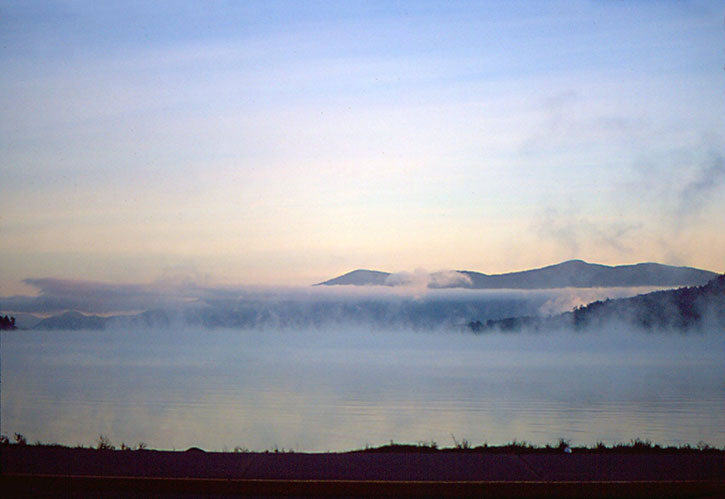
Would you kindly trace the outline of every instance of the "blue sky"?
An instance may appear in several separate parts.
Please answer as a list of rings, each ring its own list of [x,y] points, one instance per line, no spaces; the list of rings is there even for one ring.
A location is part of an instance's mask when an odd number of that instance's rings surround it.
[[[142,2],[67,2],[0,2],[0,255],[1,295],[30,291],[22,279],[50,277],[145,283],[176,273],[215,283],[309,284],[361,266],[390,271],[452,268],[502,273],[577,258],[609,264],[656,261],[725,271],[725,94],[725,7],[719,2],[494,2]]]

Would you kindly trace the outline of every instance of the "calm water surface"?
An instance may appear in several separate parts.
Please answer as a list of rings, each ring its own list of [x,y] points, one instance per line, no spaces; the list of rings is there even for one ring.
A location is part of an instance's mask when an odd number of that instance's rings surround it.
[[[195,446],[222,451],[238,446],[254,450],[281,448],[305,451],[345,450],[395,441],[402,442],[435,441],[446,447],[464,438],[473,443],[501,444],[517,439],[539,444],[553,443],[562,436],[575,444],[614,443],[640,438],[664,444],[705,443],[725,447],[725,334],[721,331],[695,335],[649,334],[627,331],[602,331],[581,335],[571,333],[475,335],[449,331],[419,332],[342,327],[329,330],[279,331],[241,330],[170,330],[63,332],[16,331],[2,333],[2,433],[22,433],[31,441],[92,445],[101,433],[117,444],[143,441],[155,448],[181,449]]]

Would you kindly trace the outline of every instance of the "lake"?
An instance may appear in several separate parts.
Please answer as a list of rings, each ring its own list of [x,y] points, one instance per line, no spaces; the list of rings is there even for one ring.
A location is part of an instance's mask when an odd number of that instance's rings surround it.
[[[341,325],[336,327],[293,330],[173,328],[125,331],[18,331],[2,333],[2,432],[10,437],[17,431],[32,441],[93,445],[101,433],[117,445],[144,442],[156,449],[183,449],[196,445],[209,450],[231,450],[238,446],[252,450],[340,451],[394,442],[434,441],[445,447],[464,439],[474,444],[503,444],[516,439],[544,445],[565,437],[576,445],[627,442],[638,437],[662,444],[696,444],[701,441],[720,447],[725,446],[725,335],[720,331],[689,335],[603,330],[586,333],[560,332],[475,335],[457,330],[418,331]]]

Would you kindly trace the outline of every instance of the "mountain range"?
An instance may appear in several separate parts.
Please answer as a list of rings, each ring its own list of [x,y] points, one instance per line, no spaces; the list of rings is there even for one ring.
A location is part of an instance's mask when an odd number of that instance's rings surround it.
[[[509,289],[547,289],[573,287],[578,288],[613,287],[634,287],[647,286],[660,287],[693,286],[704,284],[719,275],[710,271],[689,267],[673,266],[655,263],[641,263],[630,265],[612,266],[588,263],[581,260],[571,260],[565,262],[536,269],[500,274],[487,274],[466,270],[437,272],[431,273],[424,284],[429,288]],[[417,282],[414,274],[401,273],[397,274],[372,270],[359,269],[317,284],[325,286],[343,285],[364,286],[398,286]]]

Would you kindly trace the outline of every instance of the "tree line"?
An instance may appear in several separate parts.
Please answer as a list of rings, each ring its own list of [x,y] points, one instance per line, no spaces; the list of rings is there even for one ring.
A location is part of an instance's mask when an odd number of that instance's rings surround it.
[[[16,329],[15,321],[15,317],[8,317],[6,314],[4,317],[0,317],[0,330],[11,330]]]

